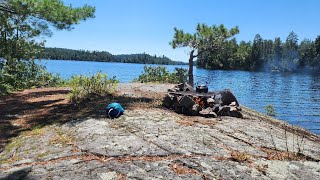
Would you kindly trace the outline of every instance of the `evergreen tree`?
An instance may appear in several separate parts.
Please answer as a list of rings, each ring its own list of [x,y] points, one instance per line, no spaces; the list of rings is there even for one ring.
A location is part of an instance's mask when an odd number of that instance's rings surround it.
[[[298,64],[298,60],[299,56],[298,51],[298,37],[293,31],[289,33],[289,34],[284,45],[284,55],[282,59],[282,68],[286,71],[291,71],[296,69],[296,65]]]
[[[315,49],[316,47],[315,51],[316,49],[316,54],[320,54],[320,35],[316,37],[315,42]]]
[[[316,72],[317,70],[320,71],[320,36],[317,36],[314,43],[315,49],[315,56],[311,64],[313,65],[311,65],[313,68],[313,70],[314,68]]]
[[[314,65],[315,67],[314,60],[316,57],[316,52],[315,43],[308,39],[304,39],[300,44],[299,47],[299,56],[300,54],[299,63],[299,68],[302,68],[307,67],[312,68]]]
[[[188,33],[183,33],[185,31],[174,28],[175,34],[174,32],[174,37],[170,44],[173,48],[186,47],[190,48],[189,61],[189,69],[188,74],[189,84],[193,86],[194,85],[193,68],[193,63],[194,59],[205,52],[212,51],[219,51],[223,45],[225,41],[239,32],[238,27],[234,27],[229,30],[223,25],[218,26],[212,25],[214,26],[208,26],[205,24],[197,24],[196,32],[192,34]]]
[[[61,30],[71,30],[73,26],[89,18],[93,18],[94,16],[95,8],[87,5],[77,8],[73,8],[70,6],[65,6],[63,2],[59,0],[1,0],[0,5],[0,59],[3,59],[0,71],[0,94],[5,93],[11,90],[29,88],[33,86],[43,85],[43,82],[50,84],[54,78],[51,74],[46,72],[45,68],[36,64],[33,60],[44,45],[44,41],[40,40],[52,35],[51,27]]]
[[[256,34],[254,39],[253,41],[251,53],[250,58],[250,65],[249,69],[251,70],[255,70],[260,68],[263,63],[262,54],[263,44],[263,40],[259,34]]]
[[[94,16],[95,8],[87,5],[77,8],[73,8],[70,6],[65,6],[63,2],[59,0],[5,0],[0,2],[0,24],[1,31],[0,42],[2,47],[0,50],[0,57],[4,57],[6,59],[32,59],[39,51],[39,47],[43,46],[45,43],[37,40],[47,36],[51,36],[52,34],[50,27],[54,27],[60,30],[71,30],[75,24],[78,24],[88,18],[93,18]]]
[[[281,54],[283,54],[283,50],[282,43],[280,37],[276,37],[278,38],[275,38],[273,46],[273,57],[271,62],[271,66],[273,69],[277,69],[279,68],[281,59],[283,55]]]
[[[237,68],[235,69],[239,69],[246,70],[250,69],[249,58],[250,53],[251,55],[252,47],[251,42],[249,42],[241,41],[237,50],[236,54],[236,58],[239,62],[239,64]]]

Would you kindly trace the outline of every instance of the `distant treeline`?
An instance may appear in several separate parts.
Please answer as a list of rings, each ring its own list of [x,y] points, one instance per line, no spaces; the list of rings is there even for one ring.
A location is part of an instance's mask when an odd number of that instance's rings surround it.
[[[112,55],[111,53],[104,51],[96,51],[80,50],[76,50],[61,48],[45,48],[38,58],[40,59],[63,60],[69,60],[88,61],[111,62],[131,63],[152,64],[172,65],[176,65],[187,64],[183,62],[174,61],[164,56],[155,56],[157,55],[152,56],[148,54],[143,53],[139,54],[119,55]]]
[[[242,41],[238,44],[236,38],[234,38],[224,42],[222,50],[207,52],[198,57],[197,66],[201,68],[212,69],[237,70],[264,71],[288,71],[292,72],[299,71],[320,72],[320,36],[316,37],[315,40],[305,39],[298,43],[298,36],[293,32],[291,32],[283,43],[279,37],[278,37],[273,40],[269,39],[263,39],[258,33],[254,38],[253,42],[249,41],[249,42]]]

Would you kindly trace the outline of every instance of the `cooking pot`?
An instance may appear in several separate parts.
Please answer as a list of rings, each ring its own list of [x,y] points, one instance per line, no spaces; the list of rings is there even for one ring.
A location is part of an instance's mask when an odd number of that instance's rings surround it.
[[[208,91],[208,87],[205,85],[200,85],[196,86],[196,92],[201,93],[207,93]]]

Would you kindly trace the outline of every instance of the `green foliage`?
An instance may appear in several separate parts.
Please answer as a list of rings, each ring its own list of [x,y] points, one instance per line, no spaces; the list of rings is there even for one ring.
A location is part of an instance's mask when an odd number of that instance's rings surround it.
[[[187,69],[181,68],[175,68],[174,73],[173,71],[172,76],[174,76],[173,80],[174,79],[173,83],[183,83],[187,81]]]
[[[144,72],[136,79],[133,81],[140,82],[145,82],[143,83],[149,82],[168,83],[181,83],[186,81],[187,70],[182,68],[175,68],[175,71],[172,73],[169,72],[165,67],[161,66],[154,67],[150,66],[144,66]]]
[[[0,32],[1,30],[0,39],[0,56],[6,59],[15,58],[19,60],[22,59],[26,60],[34,58],[40,51],[44,44],[44,41],[40,41],[43,37],[52,35],[50,28],[51,26],[61,30],[65,29],[70,31],[76,23],[77,24],[81,21],[94,17],[95,8],[86,5],[79,8],[73,8],[70,6],[65,6],[63,2],[59,0],[5,0],[0,2]]]
[[[230,38],[239,33],[238,27],[234,27],[229,30],[222,24],[218,26],[214,25],[213,26],[209,26],[205,24],[201,24],[199,23],[196,28],[196,32],[192,34],[188,33],[184,33],[184,31],[177,28],[174,28],[175,33],[173,39],[170,43],[173,49],[183,47],[187,47],[191,49],[189,59],[188,83],[193,86],[194,85],[193,70],[193,59],[197,57],[201,56],[205,53],[209,52],[213,52],[222,50],[226,41]],[[201,58],[199,64],[206,64],[201,61]]]
[[[33,60],[27,61],[19,61],[15,59],[7,61],[5,66],[0,70],[0,94],[6,94],[11,92],[15,90],[20,90],[29,88],[40,87],[44,87],[61,86],[65,84],[65,80],[59,77],[59,75],[54,75],[46,71],[45,67],[37,64]]]
[[[209,26],[205,24],[201,24],[199,22],[196,28],[196,32],[194,34],[186,33],[182,30],[175,28],[174,29],[175,32],[174,37],[170,44],[175,50],[175,48],[184,47],[188,47],[194,50],[199,50],[198,54],[202,52],[203,51],[212,50],[216,50],[220,48],[222,43],[227,39],[239,33],[239,31],[238,27],[234,27],[229,30],[222,24],[218,26],[214,25],[213,26]]]
[[[99,72],[94,75],[90,77],[81,75],[76,76],[72,76],[70,80],[69,79],[68,84],[72,89],[70,96],[70,100],[73,102],[81,102],[81,101],[94,96],[104,96],[108,94],[113,93],[116,89],[117,85],[119,82],[114,75],[112,78],[108,78],[108,75],[104,73]]]
[[[36,25],[42,28],[40,29],[47,29],[49,25],[51,25],[58,29],[62,30],[65,29],[70,30],[74,24],[79,24],[81,20],[82,22],[88,18],[94,18],[95,8],[87,5],[85,5],[82,7],[74,8],[70,5],[71,6],[66,6],[63,1],[59,0],[5,0],[0,4],[9,11],[4,12],[24,17],[30,21],[29,23],[35,25],[35,23],[39,23]]]
[[[187,64],[183,62],[181,62],[173,61],[167,57],[163,56],[152,56],[148,54],[143,53],[143,54],[118,55],[113,55],[108,52],[104,51],[94,51],[76,50],[61,48],[45,48],[44,52],[37,56],[38,59],[42,59],[63,60],[71,60],[88,61],[111,62],[133,63],[150,64],[159,64],[172,65]]]
[[[314,60],[315,60],[317,54],[316,51],[315,45],[312,41],[308,39],[303,39],[305,40],[301,41],[298,51],[300,56],[299,62],[299,66],[302,67],[307,66],[305,65],[314,66],[317,64]]]
[[[270,104],[265,107],[266,113],[268,116],[276,116],[276,112],[273,105]]]
[[[35,58],[41,51],[44,45],[44,37],[53,35],[49,27],[54,27],[60,30],[71,30],[75,24],[77,24],[81,21],[94,17],[95,8],[87,5],[77,8],[73,8],[70,6],[65,6],[62,0],[2,0],[0,3],[0,68],[0,93],[4,94],[14,90],[18,90],[27,88],[45,86],[54,86],[62,84],[63,80],[57,76],[48,73],[45,68],[34,63]]]
[[[36,58],[40,59],[44,59],[61,60],[71,60],[90,61],[97,61],[108,62],[112,62],[115,60],[114,59],[113,55],[108,52],[104,51],[90,51],[80,50],[76,50],[61,48],[45,48],[43,52]]]
[[[154,64],[171,65],[185,65],[186,63],[178,61],[174,61],[163,55],[164,56],[155,56],[157,55],[152,56],[148,54],[142,53],[144,54],[138,54],[120,55],[113,55],[114,59],[114,62],[133,63],[150,64]]]
[[[198,56],[197,62],[197,66],[201,68],[211,69],[238,70],[268,71],[297,72],[301,71],[303,72],[307,71],[316,72],[320,72],[320,35],[314,41],[306,39],[298,43],[298,36],[293,32],[291,32],[283,43],[279,37],[274,40],[263,39],[258,33],[254,38],[253,42],[249,42],[241,41],[239,45],[235,39],[227,39],[221,43],[221,50],[209,50]]]

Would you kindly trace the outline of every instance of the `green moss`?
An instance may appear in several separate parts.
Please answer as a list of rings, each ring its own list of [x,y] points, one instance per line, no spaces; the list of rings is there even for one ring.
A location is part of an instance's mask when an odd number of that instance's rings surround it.
[[[11,140],[4,148],[4,150],[0,155],[0,164],[10,163],[16,161],[20,160],[22,158],[18,156],[15,153],[18,149],[22,147],[23,142],[23,138],[21,137],[17,137],[12,139]]]
[[[63,136],[64,135],[64,131],[63,133],[60,129],[56,128],[54,129],[56,133],[60,136]]]
[[[5,147],[4,151],[7,152],[11,152],[13,149],[17,149],[21,147],[22,143],[22,139],[20,138],[16,138],[14,139],[6,146]]]
[[[37,126],[33,127],[31,131],[25,132],[24,135],[29,136],[40,136],[45,134],[46,133],[45,128],[44,128],[40,126]]]
[[[43,158],[49,154],[51,154],[49,152],[45,152],[45,153],[38,154],[37,157],[38,158]]]
[[[10,163],[18,161],[22,159],[21,157],[16,156],[11,158],[5,158],[3,160],[1,156],[0,160],[0,164],[10,164]]]
[[[58,144],[65,145],[72,144],[72,143],[74,140],[74,138],[65,133],[59,129],[57,128],[54,129],[54,130],[56,134],[55,136],[50,139],[50,144]]]

